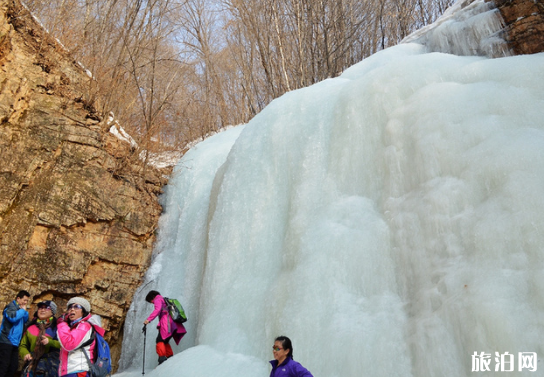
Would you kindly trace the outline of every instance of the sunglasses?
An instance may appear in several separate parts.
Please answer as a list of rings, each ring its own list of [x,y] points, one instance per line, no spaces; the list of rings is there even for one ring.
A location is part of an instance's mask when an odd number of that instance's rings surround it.
[[[283,348],[278,347],[274,346],[272,347],[273,351],[277,352],[283,349]]]
[[[77,304],[72,304],[67,307],[68,310],[74,309],[78,309],[82,310],[84,308],[81,305]]]
[[[39,310],[40,309],[51,310],[51,307],[43,304],[37,306]]]

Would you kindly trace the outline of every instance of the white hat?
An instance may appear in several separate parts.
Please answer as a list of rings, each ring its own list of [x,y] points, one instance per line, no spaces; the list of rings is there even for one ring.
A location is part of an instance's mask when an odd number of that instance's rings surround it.
[[[89,302],[85,299],[81,297],[74,297],[69,300],[67,304],[67,307],[71,305],[72,304],[78,304],[82,306],[87,313],[90,313],[91,309],[91,306]]]

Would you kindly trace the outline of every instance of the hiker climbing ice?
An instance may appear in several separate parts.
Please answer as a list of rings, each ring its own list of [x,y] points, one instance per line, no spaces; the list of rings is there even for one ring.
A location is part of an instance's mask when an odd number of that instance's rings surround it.
[[[177,301],[164,298],[158,291],[151,290],[144,299],[148,302],[154,304],[154,310],[144,322],[144,332],[145,326],[154,320],[158,315],[159,319],[157,327],[159,331],[156,340],[156,351],[158,355],[158,362],[161,364],[174,354],[168,341],[173,338],[177,345],[186,333],[186,330],[182,323],[186,320],[183,310]],[[175,301],[178,306],[168,304],[168,302]],[[180,309],[183,316],[178,317]],[[172,312],[168,309],[172,306]]]

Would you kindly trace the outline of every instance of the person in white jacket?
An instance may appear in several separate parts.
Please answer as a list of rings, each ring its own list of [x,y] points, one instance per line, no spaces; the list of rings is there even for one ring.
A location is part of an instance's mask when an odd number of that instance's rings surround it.
[[[93,327],[100,335],[104,336],[104,330],[96,320],[97,316],[91,315],[91,305],[87,300],[81,297],[74,297],[67,302],[67,313],[58,318],[57,332],[58,338],[61,345],[59,376],[64,377],[87,377],[90,367],[83,351],[84,349],[91,361],[94,354],[94,349],[96,341],[90,341],[92,336]]]

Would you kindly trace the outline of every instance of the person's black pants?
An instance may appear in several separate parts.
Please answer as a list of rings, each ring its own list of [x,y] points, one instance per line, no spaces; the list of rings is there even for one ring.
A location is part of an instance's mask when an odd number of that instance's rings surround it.
[[[0,377],[13,377],[18,368],[18,347],[11,344],[0,343]]]
[[[160,330],[156,339],[156,343],[162,342],[163,343],[168,344],[170,340],[171,338],[172,340],[172,336],[168,337],[165,339],[162,338],[160,332]]]

